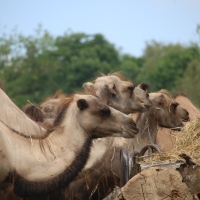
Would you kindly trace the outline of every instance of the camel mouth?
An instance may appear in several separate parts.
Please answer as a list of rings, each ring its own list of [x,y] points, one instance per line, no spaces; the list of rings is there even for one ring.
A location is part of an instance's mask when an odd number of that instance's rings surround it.
[[[188,119],[182,119],[182,122],[189,122],[190,121],[189,117]]]
[[[122,127],[123,130],[122,137],[127,138],[134,138],[137,133],[139,132],[139,129],[136,127],[132,128],[134,129],[129,130],[124,127]]]
[[[153,106],[152,102],[151,101],[145,104],[145,108],[148,110],[149,109]]]

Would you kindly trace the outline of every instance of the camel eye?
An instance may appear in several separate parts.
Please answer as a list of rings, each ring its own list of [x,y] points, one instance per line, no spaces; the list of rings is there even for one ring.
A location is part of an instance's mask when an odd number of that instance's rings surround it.
[[[46,114],[47,113],[52,112],[52,110],[50,109],[45,109]]]
[[[175,108],[179,105],[176,101],[175,103],[172,104]]]
[[[113,98],[116,97],[116,87],[114,83],[112,86],[111,94]]]
[[[146,94],[146,98],[149,98],[149,94],[147,92]]]
[[[110,116],[111,112],[109,108],[105,108],[101,110],[100,111],[100,115],[102,118],[106,118]]]

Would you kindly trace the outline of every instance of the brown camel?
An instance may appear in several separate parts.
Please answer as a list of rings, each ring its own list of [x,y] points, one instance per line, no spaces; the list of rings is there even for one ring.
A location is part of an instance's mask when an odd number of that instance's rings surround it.
[[[159,128],[158,131],[157,140],[157,144],[164,150],[162,151],[168,152],[172,150],[174,145],[175,141],[177,135],[181,134],[181,132],[173,130],[171,130],[167,128]],[[180,106],[184,108],[188,111],[190,120],[194,119],[196,116],[200,115],[200,111],[191,101],[186,95],[182,94],[178,94],[173,97],[174,99],[179,105]],[[188,120],[183,117],[186,116],[183,112],[181,115],[180,115],[183,121],[186,121]],[[183,122],[185,123],[187,122]]]
[[[148,111],[144,113],[140,113],[134,116],[133,114],[133,118],[136,122],[136,124],[139,129],[139,133],[137,136],[137,138],[133,139],[134,143],[134,150],[136,151],[140,151],[145,145],[150,144],[158,144],[156,140],[159,127],[162,127],[175,130],[176,129],[180,129],[184,126],[182,122],[182,119],[188,120],[189,119],[188,112],[183,108],[173,99],[167,94],[165,90],[161,90],[161,91],[154,93],[149,93],[149,96],[151,100],[153,105]]]
[[[187,96],[183,94],[177,94],[179,95],[175,95],[173,98],[178,102],[180,106],[184,108],[189,112],[189,116],[191,120],[195,118],[198,115],[200,115],[200,111],[199,108],[197,108]]]

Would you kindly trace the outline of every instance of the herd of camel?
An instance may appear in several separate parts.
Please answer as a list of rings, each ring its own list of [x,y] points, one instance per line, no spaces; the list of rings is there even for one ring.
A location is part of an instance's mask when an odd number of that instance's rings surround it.
[[[41,104],[37,105],[30,103],[24,106],[22,110],[18,108],[6,94],[1,83],[0,96],[1,103],[0,111],[0,199],[5,200],[31,200],[35,199],[42,200],[69,200],[102,199],[108,195],[117,186],[121,187],[132,177],[131,172],[134,156],[144,154],[147,148],[152,147],[152,150],[163,151],[170,151],[174,145],[170,136],[171,129],[174,133],[182,129],[185,123],[200,113],[199,111],[185,95],[178,95],[174,98],[165,90],[148,93],[149,87],[146,83],[142,83],[136,86],[131,82],[127,81],[121,74],[116,73],[108,75],[101,75],[94,80],[83,84],[84,92],[71,95],[64,94],[59,90],[51,97],[46,98]]]

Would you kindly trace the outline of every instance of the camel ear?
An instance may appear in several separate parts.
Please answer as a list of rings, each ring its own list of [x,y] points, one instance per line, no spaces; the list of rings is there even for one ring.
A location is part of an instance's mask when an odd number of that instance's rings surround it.
[[[170,105],[170,109],[173,111],[175,111],[175,110],[179,104],[175,101],[172,101]]]
[[[59,98],[59,96],[61,96],[63,91],[62,90],[58,90],[58,92],[57,90],[53,97],[53,98],[57,99],[55,98]]]
[[[88,104],[85,99],[80,99],[77,101],[77,105],[78,107],[81,111],[87,108],[88,108]]]
[[[32,104],[28,104],[24,106],[22,110],[28,117],[37,122],[43,122],[44,118],[44,114],[38,106]]]
[[[116,91],[116,86],[112,83],[110,84],[108,84],[108,90],[109,92],[112,96],[117,94]]]
[[[94,87],[94,84],[91,82],[87,82],[83,84],[83,88],[84,88],[86,92],[92,92]]]
[[[151,89],[150,88],[149,84],[145,83],[142,83],[138,85],[138,87],[147,92],[149,90],[147,89]]]

